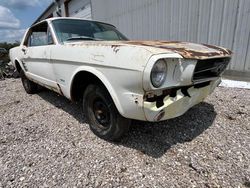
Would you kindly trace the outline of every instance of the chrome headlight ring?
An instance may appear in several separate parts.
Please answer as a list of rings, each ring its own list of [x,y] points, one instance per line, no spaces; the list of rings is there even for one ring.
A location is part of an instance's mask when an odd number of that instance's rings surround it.
[[[160,59],[156,61],[151,70],[150,77],[151,82],[154,87],[157,88],[161,87],[164,83],[166,79],[167,75],[167,64],[165,60],[164,59]]]

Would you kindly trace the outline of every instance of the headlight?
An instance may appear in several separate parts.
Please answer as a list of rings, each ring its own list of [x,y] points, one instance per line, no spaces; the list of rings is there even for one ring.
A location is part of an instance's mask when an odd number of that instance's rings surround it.
[[[166,62],[162,59],[161,59],[157,61],[154,65],[151,71],[151,72],[150,76],[152,85],[157,88],[161,86],[164,82],[166,78],[167,74],[167,66]]]

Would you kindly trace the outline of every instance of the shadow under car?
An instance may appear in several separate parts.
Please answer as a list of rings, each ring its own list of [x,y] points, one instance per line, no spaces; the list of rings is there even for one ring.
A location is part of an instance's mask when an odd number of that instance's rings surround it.
[[[216,116],[213,105],[205,102],[202,102],[189,110],[183,115],[179,117],[161,122],[153,123],[133,120],[129,132],[122,138],[120,142],[115,142],[115,144],[135,149],[145,154],[154,158],[158,158],[165,154],[173,145],[180,143],[189,142],[204,132],[208,128],[211,126]],[[86,123],[84,116],[82,112],[82,105],[79,103],[74,103],[70,101],[64,97],[46,89],[37,94],[40,96],[40,97],[58,108],[62,109],[69,114],[74,118],[81,123]]]

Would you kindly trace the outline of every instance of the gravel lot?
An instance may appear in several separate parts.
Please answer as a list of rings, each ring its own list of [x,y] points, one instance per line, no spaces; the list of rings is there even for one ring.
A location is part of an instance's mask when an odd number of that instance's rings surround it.
[[[0,187],[105,187],[231,187],[250,187],[250,90],[226,88],[219,88],[203,103],[194,107],[181,117],[156,124],[134,121],[131,129],[127,136],[119,143],[110,143],[97,138],[89,129],[81,112],[81,105],[74,104],[62,97],[50,91],[45,90],[35,95],[26,95],[19,79],[8,79],[0,82]]]

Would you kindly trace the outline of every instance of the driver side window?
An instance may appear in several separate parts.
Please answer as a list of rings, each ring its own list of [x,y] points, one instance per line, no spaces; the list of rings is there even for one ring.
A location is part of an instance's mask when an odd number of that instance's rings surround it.
[[[46,41],[47,35],[47,33],[45,32],[33,32],[30,37],[29,42],[29,46],[40,46],[47,45],[47,39]]]
[[[30,29],[30,33],[28,39],[26,39],[25,45],[29,47],[40,46],[49,45],[54,44],[53,38],[49,28],[47,22],[44,22],[38,25],[37,25]]]

